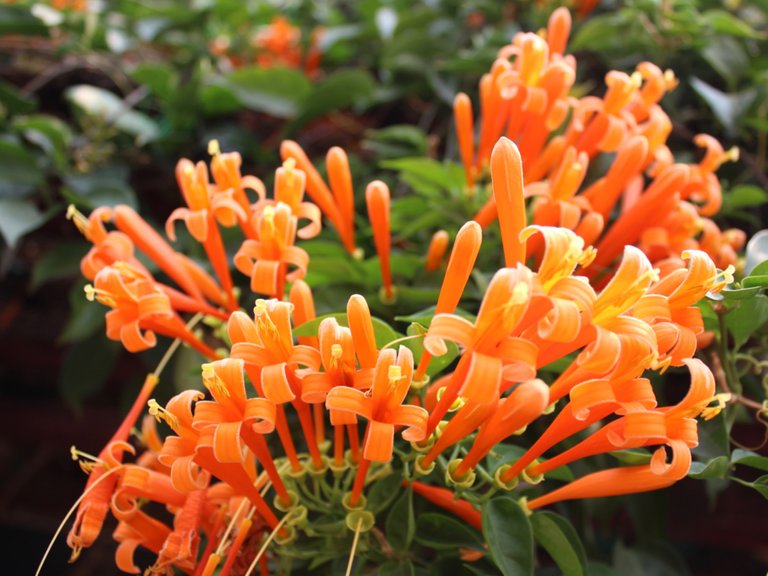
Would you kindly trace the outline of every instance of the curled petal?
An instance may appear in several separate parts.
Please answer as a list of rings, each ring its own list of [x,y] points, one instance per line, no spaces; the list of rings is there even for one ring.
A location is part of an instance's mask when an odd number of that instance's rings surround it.
[[[326,401],[326,408],[332,411],[348,412],[370,419],[372,414],[372,408],[370,400],[364,393],[353,388],[345,387],[334,387],[328,394]]]
[[[241,441],[240,432],[242,422],[227,422],[216,425],[213,437],[213,453],[217,461],[224,463],[239,463],[243,461],[244,453],[244,447]]]
[[[435,356],[439,356],[445,354],[447,350],[444,340],[449,340],[457,343],[466,348],[470,347],[474,338],[474,327],[471,322],[461,317],[450,314],[439,314],[434,317],[427,333],[424,339],[424,346],[429,353]]]
[[[407,405],[403,405],[396,408],[390,412],[391,423],[400,426],[407,426],[407,429],[402,432],[402,436],[404,440],[414,442],[422,441],[425,437],[428,414],[426,410],[419,406]]]
[[[261,373],[261,384],[265,395],[268,399],[276,404],[281,404],[291,401],[295,399],[295,395],[292,390],[287,375],[285,363],[267,365],[263,367]]]
[[[244,422],[251,425],[254,432],[261,434],[266,434],[272,432],[275,426],[276,410],[275,404],[266,399],[260,398],[249,398],[246,402],[243,417]]]

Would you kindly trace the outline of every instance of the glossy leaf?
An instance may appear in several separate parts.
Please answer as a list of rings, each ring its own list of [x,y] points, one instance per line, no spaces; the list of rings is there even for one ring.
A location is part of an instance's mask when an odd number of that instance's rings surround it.
[[[504,496],[492,499],[484,506],[482,518],[483,533],[494,561],[504,576],[524,576],[533,574],[533,533],[531,524],[526,514],[518,503],[508,496]]]
[[[413,492],[409,486],[394,503],[387,517],[385,528],[387,539],[390,544],[393,548],[402,552],[408,549],[414,537],[416,528],[416,524],[413,506]]]
[[[464,523],[446,515],[435,513],[424,513],[419,515],[416,524],[415,540],[421,544],[436,549],[457,549],[461,547],[483,550],[484,542],[481,534]]]
[[[537,543],[543,547],[556,563],[565,576],[584,576],[587,572],[586,553],[576,531],[570,522],[563,516],[548,511],[534,512],[530,519],[534,537]]]

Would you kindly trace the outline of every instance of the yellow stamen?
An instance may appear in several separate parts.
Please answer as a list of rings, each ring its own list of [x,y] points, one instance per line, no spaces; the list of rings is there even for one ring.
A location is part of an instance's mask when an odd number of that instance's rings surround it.
[[[113,296],[108,292],[100,289],[96,289],[92,284],[87,284],[84,288],[86,299],[91,302],[97,301],[102,304],[112,307],[116,307],[116,302]]]
[[[725,407],[732,397],[732,393],[718,393],[707,401],[708,404],[715,402],[714,406],[707,407],[702,410],[699,415],[705,420],[710,420],[718,415]]]
[[[91,240],[88,230],[89,224],[87,217],[83,214],[72,204],[67,206],[66,218],[73,221],[78,230],[86,239]]]
[[[208,144],[208,154],[215,157],[221,154],[221,150],[219,142],[217,139],[211,139]]]
[[[230,392],[222,378],[216,373],[213,363],[206,363],[201,366],[203,383],[214,395],[222,395],[226,397],[230,397]]]
[[[85,474],[90,474],[96,464],[100,464],[105,468],[109,468],[108,464],[96,456],[79,450],[73,445],[70,449],[72,460],[77,461],[81,469]]]
[[[667,90],[671,90],[675,88],[678,84],[678,80],[675,75],[673,70],[667,69],[663,75]]]
[[[148,402],[148,410],[149,414],[155,417],[158,422],[164,421],[167,424],[175,431],[179,429],[179,423],[178,418],[163,407],[154,399],[150,399]]]
[[[330,368],[337,368],[343,353],[342,345],[338,344],[333,344],[331,347],[331,351]]]

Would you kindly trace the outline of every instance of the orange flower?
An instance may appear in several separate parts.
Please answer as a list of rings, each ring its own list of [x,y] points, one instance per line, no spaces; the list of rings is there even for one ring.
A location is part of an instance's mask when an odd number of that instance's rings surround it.
[[[351,255],[355,250],[354,237],[350,235],[349,230],[353,230],[353,225],[345,221],[344,216],[332,193],[299,144],[293,141],[287,140],[282,142],[280,152],[283,161],[293,159],[296,163],[297,168],[306,174],[306,190],[312,200],[332,223],[347,250]],[[344,213],[349,214],[347,206]],[[334,164],[334,173],[336,170],[336,164]]]
[[[203,161],[194,166],[189,160],[183,159],[177,164],[176,172],[177,180],[188,208],[176,208],[166,222],[166,233],[171,240],[175,241],[174,222],[182,218],[193,238],[202,244],[217,276],[227,296],[228,307],[232,310],[237,308],[225,248],[214,215],[215,209],[211,199],[208,171]],[[218,196],[218,209],[224,207],[236,214],[238,219],[243,220],[247,219],[247,214],[236,201]]]
[[[390,193],[386,184],[378,180],[370,183],[366,189],[366,200],[369,217],[374,237],[374,241],[379,258],[383,283],[384,295],[387,302],[392,302],[394,298],[391,275],[390,258],[391,241],[390,236]]]
[[[288,205],[281,202],[274,206],[268,205],[263,208],[257,218],[255,227],[259,240],[245,240],[235,256],[234,261],[236,268],[251,279],[250,287],[253,292],[267,295],[280,299],[284,297],[285,282],[299,280],[306,274],[309,258],[304,250],[294,245],[297,223],[297,219]],[[288,273],[288,266],[295,267]]]
[[[328,392],[326,407],[331,410],[353,414],[367,419],[366,438],[363,449],[363,457],[370,461],[387,462],[391,460],[392,456],[395,425],[408,427],[402,434],[404,439],[410,441],[420,441],[424,439],[427,419],[427,411],[421,407],[402,404],[411,384],[413,369],[413,357],[409,349],[401,346],[397,352],[391,349],[381,350],[373,375],[373,383],[370,395],[349,387],[335,387]]]
[[[428,248],[425,260],[425,270],[431,272],[440,268],[443,259],[450,240],[448,233],[444,230],[439,230],[433,235]]]
[[[187,343],[208,358],[217,358],[217,354],[187,329],[182,321],[171,309],[168,296],[152,282],[131,269],[127,264],[104,267],[95,277],[93,286],[86,286],[86,295],[89,300],[96,300],[113,309],[106,314],[107,338],[121,341],[128,351],[137,352],[153,347],[156,343],[155,332],[171,338],[177,338]]]

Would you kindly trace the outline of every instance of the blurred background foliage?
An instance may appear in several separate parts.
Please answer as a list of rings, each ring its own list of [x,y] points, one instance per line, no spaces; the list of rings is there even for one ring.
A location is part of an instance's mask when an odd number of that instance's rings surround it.
[[[0,494],[3,530],[22,533],[32,559],[81,487],[81,479],[62,464],[69,443],[97,447],[154,356],[129,358],[103,336],[103,310],[84,301],[77,268],[87,246],[64,216],[68,203],[86,212],[100,205],[130,204],[157,224],[180,202],[173,169],[178,158],[205,159],[208,140],[218,139],[223,150],[241,151],[245,170],[270,183],[282,139],[297,139],[322,171],[326,149],[339,144],[350,154],[359,210],[365,184],[376,177],[389,182],[394,194],[392,221],[397,249],[392,266],[413,308],[394,326],[403,332],[435,300],[440,278],[423,272],[423,255],[432,232],[441,227],[452,233],[478,208],[465,195],[449,106],[458,90],[476,97],[477,81],[516,32],[540,29],[557,3],[483,0],[362,0],[358,2],[204,0],[2,2],[0,3],[0,321],[2,401],[7,408],[0,461],[11,476]],[[703,354],[732,391],[753,402],[735,405],[701,427],[703,439],[691,475],[704,483],[686,482],[667,493],[581,503],[566,509],[592,562],[558,519],[539,518],[537,541],[549,538],[555,559],[566,550],[580,558],[571,574],[757,574],[768,561],[768,548],[761,534],[768,488],[768,458],[758,455],[766,438],[760,420],[766,395],[768,268],[754,265],[768,257],[762,239],[751,244],[753,262],[720,300],[702,304],[708,328],[717,333],[716,344]],[[601,91],[606,71],[629,70],[644,59],[673,70],[681,83],[662,103],[675,125],[670,143],[677,158],[693,161],[692,135],[704,131],[741,150],[740,160],[719,170],[725,193],[720,225],[739,226],[751,236],[763,226],[768,190],[768,2],[761,0],[633,0],[578,3],[569,49],[578,59],[577,94]],[[317,290],[319,314],[336,310],[351,292],[375,295],[381,282],[376,260],[348,258],[332,231],[304,244],[312,259],[309,281]],[[199,358],[187,349],[175,359],[175,386],[194,386]],[[456,544],[447,549],[420,529],[414,545],[433,549],[436,569],[455,561]],[[70,495],[27,496],[42,476],[70,480]],[[445,536],[457,527],[433,513],[425,522]],[[86,574],[100,566],[97,553],[91,565],[82,562],[68,574]],[[478,274],[467,298],[477,300],[487,280]],[[370,231],[360,226],[364,253],[373,254]],[[411,518],[413,502],[392,508],[392,513]],[[540,574],[557,574],[557,568],[543,555]],[[375,314],[392,321],[392,311],[382,304]],[[465,564],[468,570],[484,575],[488,566]],[[411,572],[403,559],[391,573]],[[77,431],[68,430],[73,413],[79,415]],[[734,489],[731,477],[755,490]],[[459,544],[477,535],[454,533]],[[105,567],[112,565],[108,540]],[[630,462],[635,454],[616,455]]]

